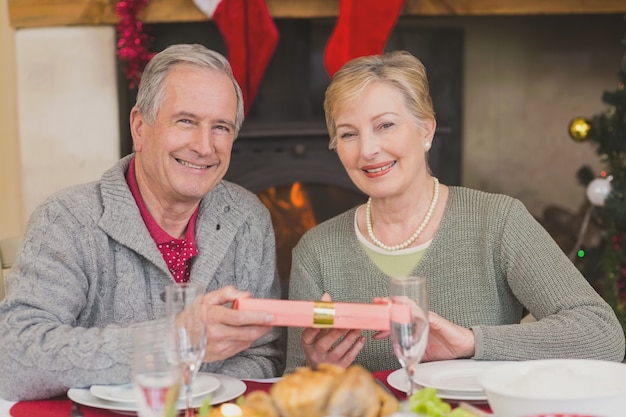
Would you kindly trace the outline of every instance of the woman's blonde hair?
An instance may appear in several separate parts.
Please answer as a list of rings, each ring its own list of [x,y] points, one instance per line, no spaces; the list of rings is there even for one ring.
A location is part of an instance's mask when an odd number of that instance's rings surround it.
[[[372,84],[378,82],[386,84],[398,90],[403,96],[407,107],[413,115],[418,126],[423,127],[426,121],[434,120],[435,116],[425,68],[421,61],[406,51],[397,51],[379,55],[375,55],[356,58],[345,64],[334,76],[325,93],[324,108],[327,127],[330,136],[329,149],[335,149],[337,144],[335,116],[341,107],[349,105],[359,98],[366,88]]]

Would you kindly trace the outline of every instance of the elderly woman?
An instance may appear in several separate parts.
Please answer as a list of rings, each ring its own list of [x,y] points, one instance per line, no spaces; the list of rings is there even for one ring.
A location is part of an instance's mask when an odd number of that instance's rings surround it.
[[[304,235],[293,252],[289,298],[304,300],[330,298],[334,301],[368,303],[387,296],[389,276],[421,275],[428,279],[430,302],[430,333],[424,361],[469,358],[491,360],[521,360],[547,358],[592,358],[620,361],[624,358],[625,341],[623,331],[612,309],[594,290],[547,233],[528,212],[520,201],[507,196],[440,184],[428,168],[427,155],[435,135],[436,124],[425,68],[419,60],[404,51],[354,59],[337,72],[326,92],[324,105],[331,149],[335,149],[351,180],[369,198],[367,202],[319,225]],[[322,362],[347,366],[353,363],[361,364],[371,371],[399,368],[387,333],[355,330],[290,328],[288,338],[287,371],[303,365],[315,366]],[[536,322],[519,324],[526,309],[537,318]]]

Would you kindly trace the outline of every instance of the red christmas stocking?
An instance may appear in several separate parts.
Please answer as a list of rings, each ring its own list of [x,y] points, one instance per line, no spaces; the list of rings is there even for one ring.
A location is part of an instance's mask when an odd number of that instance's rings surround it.
[[[338,20],[333,32],[327,44],[325,52],[325,66],[328,73],[331,77],[348,61],[357,57],[382,53],[386,42],[395,24],[403,6],[404,0],[340,0],[340,7]]]
[[[225,40],[228,52],[228,58],[233,70],[234,75],[242,90],[244,99],[245,110],[247,114],[257,94],[260,83],[277,45],[279,37],[278,31],[268,10],[265,0],[194,0],[197,7],[213,19]]]

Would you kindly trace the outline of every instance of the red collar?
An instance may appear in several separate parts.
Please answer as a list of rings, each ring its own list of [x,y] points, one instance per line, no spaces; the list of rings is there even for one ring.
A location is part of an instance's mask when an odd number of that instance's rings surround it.
[[[151,236],[157,245],[173,241],[180,241],[185,240],[189,244],[195,245],[195,224],[199,208],[199,204],[198,206],[190,218],[184,239],[178,239],[173,237],[161,228],[151,215],[146,206],[140,193],[136,179],[135,170],[135,158],[132,158],[127,171],[126,179],[131,192],[135,200],[145,224]]]

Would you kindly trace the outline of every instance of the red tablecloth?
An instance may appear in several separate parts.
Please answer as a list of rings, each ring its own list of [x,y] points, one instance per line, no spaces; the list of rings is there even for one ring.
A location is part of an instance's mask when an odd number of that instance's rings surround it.
[[[39,401],[25,401],[16,403],[11,409],[10,413],[12,417],[69,417],[72,406],[72,402],[65,395],[54,399]],[[79,407],[85,417],[120,417],[120,414],[112,411],[85,406],[80,405]],[[392,371],[383,371],[373,373],[374,377],[385,383],[399,400],[407,398],[404,393],[395,389],[387,384],[387,377]],[[268,391],[272,384],[271,383],[251,381],[244,381],[247,387],[246,394],[252,391],[259,390]],[[480,408],[489,411],[488,405],[480,405]]]

